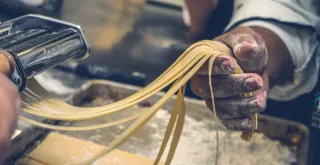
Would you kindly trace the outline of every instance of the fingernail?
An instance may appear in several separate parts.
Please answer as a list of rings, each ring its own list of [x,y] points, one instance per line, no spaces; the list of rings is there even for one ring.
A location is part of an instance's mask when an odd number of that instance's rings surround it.
[[[248,103],[248,109],[250,113],[256,113],[262,111],[264,108],[264,103],[263,98],[258,97]]]
[[[259,107],[259,104],[256,99],[253,100],[248,103],[248,108],[249,112],[252,112],[250,113],[257,111],[258,111]]]
[[[233,60],[226,60],[222,62],[221,67],[223,71],[227,72],[231,72],[235,70],[236,69],[236,65],[231,61]]]
[[[222,55],[218,57],[216,63],[215,61],[215,66],[216,66],[222,70],[224,72],[231,72],[235,70],[236,69],[236,65],[233,59],[230,57],[223,55]]]
[[[254,77],[249,77],[251,78],[246,79],[244,83],[244,86],[249,90],[256,90],[263,86],[262,82],[258,80],[258,79]]]

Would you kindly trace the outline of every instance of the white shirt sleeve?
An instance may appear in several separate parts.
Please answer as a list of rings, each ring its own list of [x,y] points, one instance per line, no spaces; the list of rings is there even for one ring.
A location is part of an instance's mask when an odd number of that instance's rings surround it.
[[[275,33],[283,40],[289,51],[295,67],[293,78],[294,79],[286,84],[274,86],[270,91],[269,98],[274,100],[285,101],[294,99],[303,94],[310,92],[315,86],[318,80],[320,60],[320,56],[319,41],[317,41],[317,36],[316,29],[318,29],[319,21],[316,15],[302,7],[305,7],[291,2],[293,1],[277,0],[236,0],[234,15],[226,30],[228,30],[232,27],[239,26],[258,26],[267,28]]]

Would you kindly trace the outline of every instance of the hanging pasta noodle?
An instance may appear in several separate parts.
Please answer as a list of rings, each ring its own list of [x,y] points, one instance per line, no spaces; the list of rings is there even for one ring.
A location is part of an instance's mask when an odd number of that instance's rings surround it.
[[[94,107],[90,108],[84,107],[76,107],[59,100],[52,96],[34,80],[30,79],[28,87],[22,94],[23,112],[32,115],[45,118],[64,121],[75,121],[92,119],[113,114],[122,111],[139,103],[152,96],[171,84],[170,88],[161,99],[150,107],[140,112],[124,118],[120,118],[110,122],[95,125],[78,127],[51,125],[33,120],[24,116],[20,116],[19,119],[36,126],[56,130],[77,131],[97,129],[108,127],[123,123],[129,121],[134,120],[136,121],[119,136],[107,146],[107,148],[89,160],[80,163],[76,162],[76,164],[80,164],[87,165],[91,164],[101,157],[127,140],[144,126],[165,103],[172,96],[177,92],[177,97],[165,135],[157,157],[154,164],[158,164],[163,154],[172,133],[173,133],[172,141],[165,164],[170,164],[179,141],[183,126],[185,116],[184,93],[186,83],[204,64],[209,61],[208,71],[211,76],[214,60],[220,55],[233,55],[228,47],[221,43],[216,41],[202,41],[192,45],[162,74],[150,84],[136,93],[120,101],[99,107]],[[214,117],[214,121],[218,121],[216,114],[214,103],[214,92],[211,85],[213,81],[209,75],[209,82],[212,99]],[[254,130],[242,133],[241,138],[246,141],[250,139]],[[218,128],[217,130],[217,151],[215,164],[218,164],[219,150]],[[256,128],[257,128],[257,115],[250,116],[254,119]],[[238,67],[235,74],[240,74],[243,72]],[[249,97],[252,94],[242,94]]]

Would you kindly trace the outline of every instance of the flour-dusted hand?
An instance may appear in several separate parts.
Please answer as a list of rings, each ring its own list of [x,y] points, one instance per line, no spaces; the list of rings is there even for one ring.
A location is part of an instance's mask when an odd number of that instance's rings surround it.
[[[232,49],[233,57],[225,55],[219,56],[215,62],[213,67],[212,84],[215,97],[215,103],[217,115],[228,129],[235,130],[250,130],[254,129],[254,121],[248,117],[251,115],[263,111],[266,107],[268,80],[267,76],[263,75],[263,70],[267,63],[268,59],[268,54],[266,45],[261,36],[252,29],[248,27],[239,27],[213,40],[222,42]],[[209,83],[208,72],[208,65],[204,65],[192,79],[191,84],[192,89],[196,94],[204,99],[208,107],[212,110],[212,101],[208,81]],[[243,74],[233,74],[237,66],[240,66],[245,73]],[[250,92],[254,94],[250,97],[244,97],[239,95]]]

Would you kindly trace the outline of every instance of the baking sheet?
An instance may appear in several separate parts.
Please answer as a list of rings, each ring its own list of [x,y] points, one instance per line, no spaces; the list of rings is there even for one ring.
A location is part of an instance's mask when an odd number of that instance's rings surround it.
[[[281,142],[281,144],[285,145],[296,152],[297,163],[293,164],[301,165],[305,165],[307,160],[308,130],[306,127],[298,123],[272,117],[260,115],[259,118],[259,127],[258,132],[262,133],[268,137]],[[75,105],[84,106],[95,106],[113,102],[113,101],[122,99],[138,91],[141,88],[107,81],[90,81],[83,86],[78,92],[70,98],[72,103]],[[142,132],[133,137],[131,141],[121,146],[120,149],[129,151],[139,155],[148,156],[152,158],[157,153],[157,149],[153,149],[159,145],[160,145],[162,137],[154,132],[161,131],[161,128],[166,126],[167,122],[160,121],[163,123],[159,125],[149,125],[141,131]],[[128,125],[120,125],[119,127],[113,128],[108,128],[107,134],[101,133],[107,130],[97,130],[84,133],[74,132],[62,132],[62,133],[82,139],[88,140],[105,145],[111,142],[111,140],[120,134]],[[212,115],[210,111],[209,112],[202,101],[186,98],[187,115],[193,120],[200,121],[203,123],[212,123],[210,116]],[[140,111],[142,107],[147,107],[159,100],[163,93],[159,93],[143,102],[137,107],[133,107],[130,111]],[[102,122],[110,119],[102,118],[89,122],[66,123],[69,125],[78,126]],[[174,97],[162,108],[169,113],[160,112],[160,119],[165,115],[168,116],[173,104]],[[215,143],[215,139],[206,139],[200,139],[208,144]],[[119,115],[127,115],[129,112],[124,112]],[[190,152],[184,152],[184,154],[190,154]],[[192,155],[183,155],[185,156],[192,157]],[[156,145],[155,146],[155,141],[160,144]],[[186,151],[189,148],[185,148]],[[177,156],[181,158],[182,156]]]

